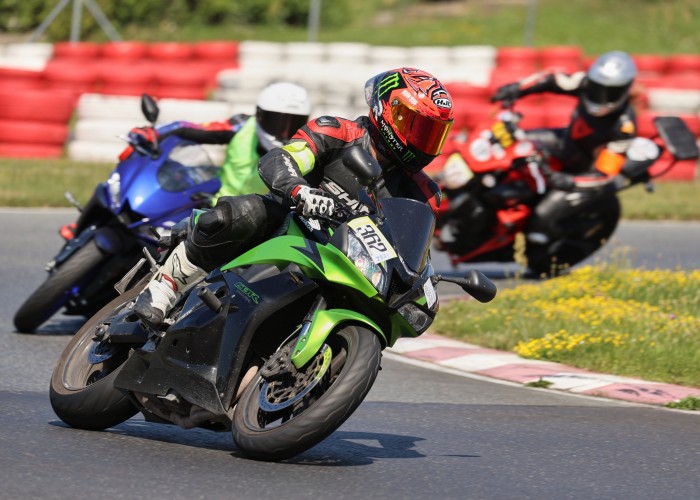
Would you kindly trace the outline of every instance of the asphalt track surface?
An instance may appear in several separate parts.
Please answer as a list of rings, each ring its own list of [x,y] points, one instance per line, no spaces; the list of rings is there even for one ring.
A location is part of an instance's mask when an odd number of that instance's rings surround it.
[[[16,211],[0,209],[0,278],[0,499],[47,498],[207,498],[285,499],[307,498],[594,499],[700,499],[700,414],[559,393],[433,370],[421,364],[406,364],[396,355],[386,356],[376,384],[356,413],[326,441],[295,458],[282,463],[261,463],[243,458],[227,434],[146,423],[138,416],[103,433],[69,429],[54,416],[48,401],[48,381],[56,358],[82,320],[58,314],[35,335],[15,334],[11,319],[17,307],[44,278],[43,265],[61,245],[56,229],[73,218],[71,211]],[[635,266],[699,268],[700,224],[622,224],[611,245],[629,245]],[[498,278],[500,267],[479,266]],[[440,255],[435,255],[436,268],[440,269]]]

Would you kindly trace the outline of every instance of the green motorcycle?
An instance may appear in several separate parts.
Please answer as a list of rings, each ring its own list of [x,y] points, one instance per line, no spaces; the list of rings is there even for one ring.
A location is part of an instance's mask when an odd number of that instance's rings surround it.
[[[490,301],[497,293],[494,284],[477,271],[449,278],[436,275],[429,259],[435,219],[428,205],[406,198],[377,199],[377,183],[381,181],[381,168],[363,150],[354,150],[343,159],[364,187],[360,194],[363,210],[345,209],[327,219],[307,218],[291,212],[286,232],[250,250],[214,272],[185,295],[170,314],[162,331],[149,330],[132,312],[133,301],[146,284],[146,279],[124,292],[92,317],[67,344],[52,374],[50,400],[57,417],[72,427],[100,430],[114,426],[141,412],[147,421],[230,432],[240,452],[253,459],[276,461],[295,456],[325,439],[348,418],[368,394],[380,368],[382,350],[393,345],[400,337],[415,337],[428,330],[440,306],[435,285],[441,280],[455,282],[482,303]]]

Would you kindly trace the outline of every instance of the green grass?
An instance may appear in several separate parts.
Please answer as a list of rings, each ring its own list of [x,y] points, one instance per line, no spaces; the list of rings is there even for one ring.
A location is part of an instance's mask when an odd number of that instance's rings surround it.
[[[500,291],[494,301],[485,306],[474,301],[453,301],[442,307],[432,328],[433,332],[482,346],[515,352],[525,358],[553,361],[590,370],[700,388],[700,352],[697,348],[700,329],[700,271],[636,270],[614,263],[578,268],[569,275],[536,284],[523,284]]]
[[[83,203],[87,201],[94,190],[97,183],[105,181],[113,167],[113,164],[76,162],[65,159],[37,160],[0,158],[0,206],[27,207],[63,207],[70,206],[64,196],[65,191],[70,191],[79,202]]]
[[[589,56],[616,49],[637,53],[696,53],[700,43],[700,32],[697,28],[700,17],[700,3],[693,0],[538,0],[532,41],[535,46],[562,45],[579,45]],[[529,0],[497,1],[482,0],[443,2],[421,2],[406,0],[353,0],[353,10],[358,13],[344,25],[336,27],[320,27],[318,42],[341,41],[363,42],[375,45],[417,46],[422,45],[483,45],[508,46],[525,44]],[[130,27],[121,34],[126,38],[149,40],[189,40],[218,39],[286,41],[306,41],[309,36],[305,27],[293,28],[278,26],[200,26],[196,25],[174,26],[165,25],[146,28]]]

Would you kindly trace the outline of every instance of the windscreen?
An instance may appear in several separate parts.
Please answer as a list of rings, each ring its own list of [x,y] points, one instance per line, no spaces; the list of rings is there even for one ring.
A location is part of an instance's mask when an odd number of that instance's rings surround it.
[[[220,167],[215,164],[206,149],[199,145],[176,146],[171,152],[168,158],[159,169],[157,175],[158,184],[166,191],[176,192],[188,190],[193,187],[204,183],[216,177]]]
[[[393,241],[399,253],[412,271],[419,273],[423,270],[426,264],[435,226],[435,218],[431,209],[427,204],[404,198],[389,198],[381,200],[382,208],[390,227]]]

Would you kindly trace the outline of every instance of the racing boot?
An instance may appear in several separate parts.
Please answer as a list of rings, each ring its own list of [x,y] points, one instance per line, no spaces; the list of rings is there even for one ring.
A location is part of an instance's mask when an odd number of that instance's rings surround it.
[[[139,295],[135,303],[133,310],[141,320],[152,326],[156,327],[164,323],[164,318],[185,292],[207,275],[206,271],[191,263],[186,254],[185,243],[181,242],[166,260],[158,272]]]

